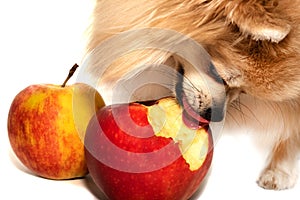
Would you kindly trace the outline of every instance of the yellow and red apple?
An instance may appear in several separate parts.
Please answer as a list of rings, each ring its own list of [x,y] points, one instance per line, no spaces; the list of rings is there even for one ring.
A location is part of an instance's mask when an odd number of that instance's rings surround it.
[[[85,137],[85,152],[87,164],[90,174],[96,184],[104,193],[110,199],[134,200],[138,199],[150,200],[157,199],[184,200],[190,198],[197,190],[200,186],[210,167],[213,154],[213,141],[207,124],[194,125],[190,126],[184,118],[182,109],[173,98],[164,98],[150,105],[138,103],[121,104],[108,106],[101,108],[89,123]]]
[[[88,173],[84,153],[84,145],[83,140],[86,128],[90,119],[98,109],[105,105],[99,93],[91,87],[82,83],[78,83],[67,86],[63,85],[43,84],[38,84],[29,86],[16,95],[11,105],[8,116],[8,134],[11,146],[16,155],[23,164],[35,174],[42,177],[52,179],[70,179],[83,176]]]

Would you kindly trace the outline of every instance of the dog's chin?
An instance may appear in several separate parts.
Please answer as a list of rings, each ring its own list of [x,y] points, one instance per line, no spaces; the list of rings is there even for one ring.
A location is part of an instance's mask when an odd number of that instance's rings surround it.
[[[186,96],[183,92],[180,96],[181,97],[179,101],[181,105],[183,108],[183,119],[186,125],[192,128],[206,127],[209,125],[210,119],[206,119],[204,118],[190,105]]]
[[[210,114],[202,114],[190,105],[188,98],[183,91],[180,96],[179,102],[183,108],[183,114],[185,123],[189,125],[191,127],[202,127],[209,126],[207,125],[211,122],[221,122],[224,118],[224,107],[214,107],[213,110],[210,111]]]

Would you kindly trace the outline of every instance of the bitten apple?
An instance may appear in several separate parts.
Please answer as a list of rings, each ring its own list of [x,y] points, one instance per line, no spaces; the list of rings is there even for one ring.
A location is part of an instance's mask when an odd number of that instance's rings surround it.
[[[29,86],[16,95],[11,105],[8,116],[8,134],[11,146],[16,155],[23,164],[35,174],[42,177],[52,179],[68,179],[85,176],[88,172],[85,160],[83,139],[89,120],[100,107],[105,105],[99,93],[90,86],[80,83],[67,86],[65,84],[69,77],[68,77],[63,85],[41,84],[33,85]]]
[[[208,128],[208,123],[201,126],[189,126],[183,119],[183,111],[174,98],[164,98],[149,106],[138,103],[122,104],[103,107],[90,122],[85,137],[85,152],[88,168],[91,176],[96,184],[104,193],[110,199],[134,200],[136,199],[151,200],[156,199],[185,200],[191,197],[197,190],[200,186],[210,167],[213,154],[213,144],[212,137]]]

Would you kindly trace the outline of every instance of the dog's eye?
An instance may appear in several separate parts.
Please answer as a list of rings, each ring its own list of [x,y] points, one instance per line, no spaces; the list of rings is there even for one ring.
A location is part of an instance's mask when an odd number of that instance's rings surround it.
[[[208,75],[211,77],[217,82],[221,84],[226,84],[224,80],[222,78],[218,73],[216,70],[215,66],[211,63],[210,63]]]

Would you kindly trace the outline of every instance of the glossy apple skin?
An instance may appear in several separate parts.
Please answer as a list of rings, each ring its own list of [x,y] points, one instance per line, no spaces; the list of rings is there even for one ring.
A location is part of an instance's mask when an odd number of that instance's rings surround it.
[[[189,166],[181,155],[177,144],[170,138],[159,137],[155,136],[152,128],[149,124],[147,117],[147,108],[141,104],[135,103],[103,107],[91,121],[88,127],[85,139],[85,152],[89,171],[91,176],[96,184],[104,193],[110,199],[135,200],[135,199],[154,200],[158,200],[162,199],[173,200],[184,200],[190,198],[200,186],[210,167],[213,155],[213,144],[212,137],[209,136],[209,151],[203,164],[198,170],[190,171]]]
[[[39,176],[51,179],[70,179],[85,176],[88,172],[85,160],[84,151],[83,134],[91,117],[95,113],[95,109],[98,109],[104,105],[102,97],[86,85],[80,84],[75,84],[70,86],[62,87],[58,85],[42,84],[29,86],[16,95],[11,105],[8,116],[8,134],[11,146],[16,155],[19,159],[30,171]],[[95,108],[91,108],[87,103],[91,101],[95,101]],[[80,106],[79,103],[82,103],[81,107],[74,109],[74,105]],[[80,116],[73,115],[75,110]],[[90,100],[91,95],[95,95],[93,100]]]

